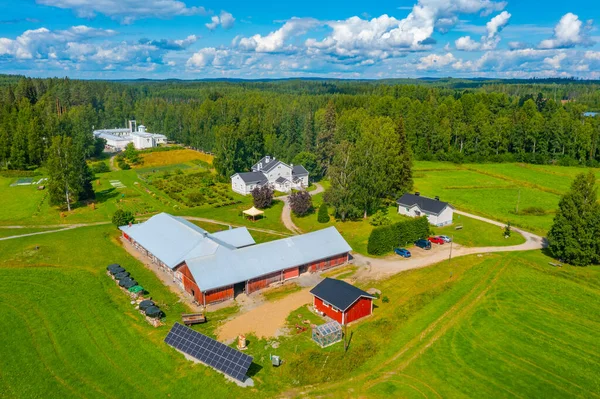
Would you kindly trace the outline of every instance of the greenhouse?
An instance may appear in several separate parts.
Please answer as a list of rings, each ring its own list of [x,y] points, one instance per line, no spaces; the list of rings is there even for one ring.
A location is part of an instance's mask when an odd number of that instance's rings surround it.
[[[312,338],[317,344],[323,348],[331,345],[341,341],[343,336],[342,329],[341,325],[337,321],[333,321],[312,328]]]

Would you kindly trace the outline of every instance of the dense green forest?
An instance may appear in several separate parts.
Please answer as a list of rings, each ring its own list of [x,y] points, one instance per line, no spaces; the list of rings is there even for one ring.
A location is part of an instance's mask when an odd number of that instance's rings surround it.
[[[409,147],[415,159],[434,159],[458,162],[513,161],[548,163],[598,165],[600,154],[597,147],[600,134],[599,117],[583,117],[583,111],[600,110],[600,83],[572,80],[523,80],[509,81],[441,79],[435,80],[348,81],[339,80],[225,81],[82,81],[66,79],[34,79],[15,76],[0,76],[0,165],[15,169],[36,167],[44,162],[53,136],[68,135],[89,157],[95,150],[92,128],[123,127],[127,119],[136,119],[154,132],[167,134],[169,139],[216,154],[224,161],[220,170],[223,175],[246,168],[265,153],[290,161],[301,151],[317,156],[316,174],[324,173],[333,159],[334,147],[343,143],[356,144],[363,135],[402,118]],[[326,121],[326,107],[331,103],[334,114],[333,125]]]

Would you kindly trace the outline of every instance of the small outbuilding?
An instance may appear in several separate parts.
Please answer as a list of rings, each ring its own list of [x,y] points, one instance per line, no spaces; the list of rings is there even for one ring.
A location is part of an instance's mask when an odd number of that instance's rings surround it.
[[[326,278],[310,291],[313,296],[313,306],[315,310],[327,316],[342,325],[350,323],[372,314],[374,296],[344,281],[330,278]]]

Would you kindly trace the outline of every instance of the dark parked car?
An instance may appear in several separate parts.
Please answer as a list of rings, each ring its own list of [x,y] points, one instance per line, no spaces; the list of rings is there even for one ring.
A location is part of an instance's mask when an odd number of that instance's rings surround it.
[[[441,245],[445,243],[445,241],[440,237],[436,236],[433,236],[428,238],[428,240],[432,243],[438,244]]]
[[[415,242],[415,244],[416,246],[425,250],[430,250],[431,248],[431,242],[430,242],[427,240],[423,239],[420,239]]]
[[[394,251],[396,254],[405,258],[407,258],[411,257],[411,253],[407,249],[401,248],[395,248]]]

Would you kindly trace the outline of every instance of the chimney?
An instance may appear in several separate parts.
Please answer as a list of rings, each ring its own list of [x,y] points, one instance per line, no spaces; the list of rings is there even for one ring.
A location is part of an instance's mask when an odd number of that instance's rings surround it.
[[[270,161],[270,156],[266,156],[265,159],[265,163],[269,163]]]
[[[435,196],[435,200],[439,201],[439,199],[440,201],[439,196]]]
[[[414,196],[415,195],[416,196],[420,196],[420,192],[415,192]]]

